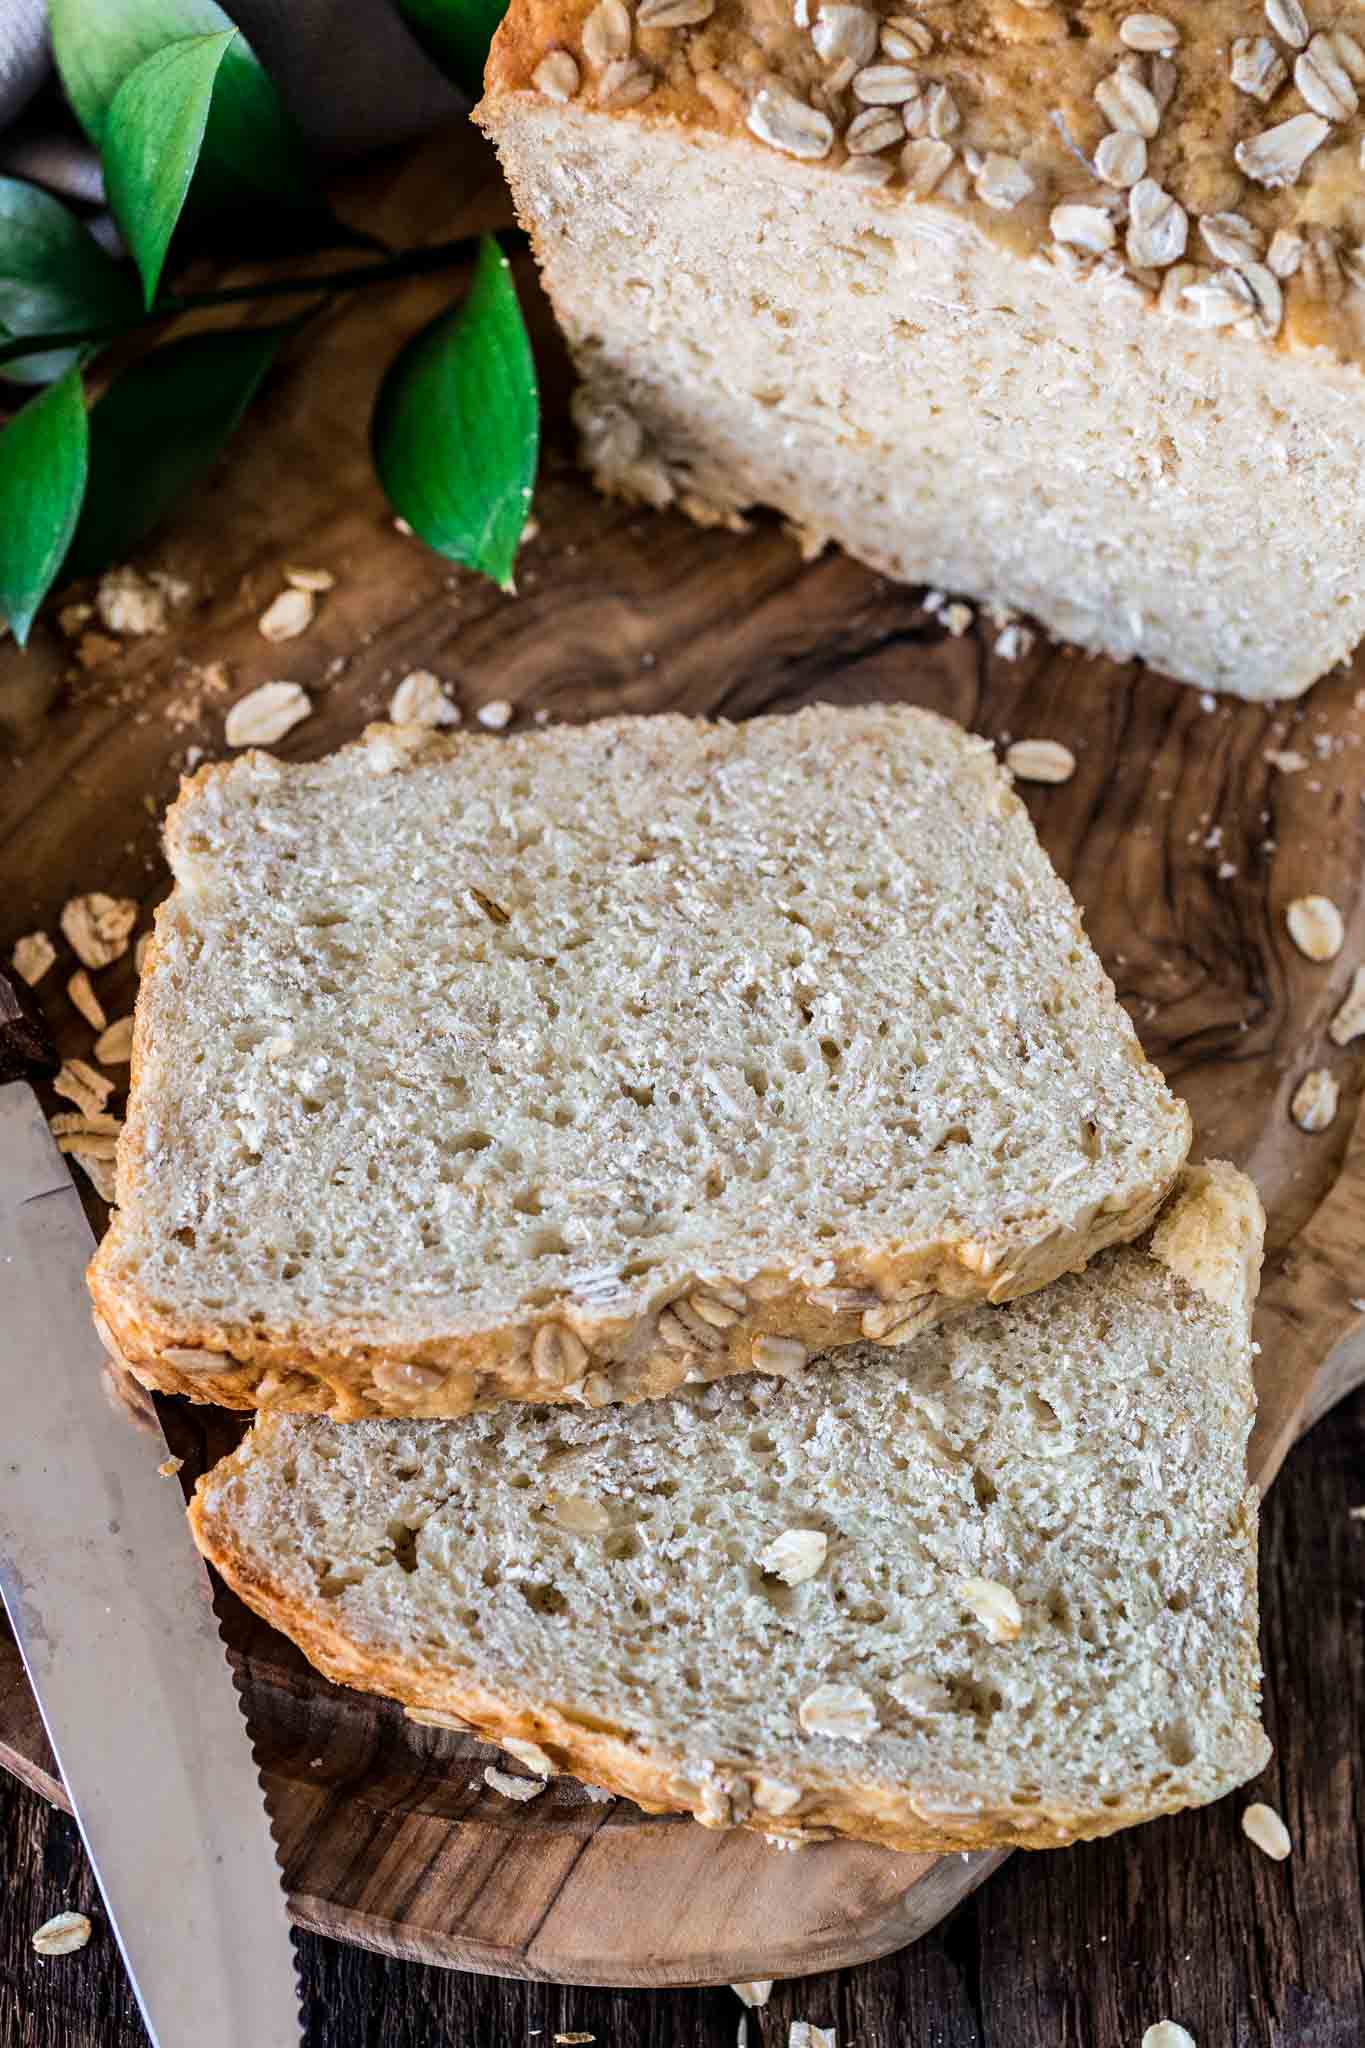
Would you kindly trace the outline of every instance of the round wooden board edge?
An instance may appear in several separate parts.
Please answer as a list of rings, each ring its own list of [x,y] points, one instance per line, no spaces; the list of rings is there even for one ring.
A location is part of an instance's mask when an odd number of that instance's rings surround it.
[[[387,1957],[502,1978],[616,1989],[700,1988],[770,1978],[781,1981],[869,1963],[902,1949],[939,1924],[1004,1862],[1011,1851],[999,1849],[937,1858],[934,1868],[912,1881],[900,1901],[914,1901],[915,1911],[890,1910],[869,1926],[858,1923],[827,1939],[765,1951],[743,1950],[705,1964],[685,1958],[669,1964],[655,1963],[641,1975],[618,1969],[609,1976],[554,1946],[512,1951],[445,1936],[293,1893],[288,1901],[292,1920],[304,1931],[346,1941]]]

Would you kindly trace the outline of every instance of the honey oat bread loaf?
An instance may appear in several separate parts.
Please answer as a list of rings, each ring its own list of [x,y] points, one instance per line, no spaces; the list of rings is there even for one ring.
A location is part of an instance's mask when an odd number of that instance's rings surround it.
[[[500,739],[381,727],[330,760],[287,767],[260,753],[200,772],[170,812],[165,839],[178,887],[160,915],[137,1010],[130,1107],[118,1159],[118,1214],[91,1270],[95,1301],[117,1348],[147,1383],[237,1405],[444,1415],[507,1398],[598,1403],[745,1369],[791,1372],[827,1346],[903,1337],[950,1302],[1025,1293],[1145,1226],[1184,1160],[1189,1118],[1140,1047],[989,743],[916,709],[876,707],[713,726],[676,717],[621,719]]]
[[[917,0],[903,9],[835,0],[513,0],[491,53],[479,118],[496,143],[583,381],[577,407],[587,461],[607,490],[733,524],[750,504],[777,506],[813,548],[830,538],[879,569],[1037,615],[1058,637],[1249,698],[1294,695],[1349,651],[1365,629],[1365,385],[1365,186],[1360,167],[1365,20],[1304,0],[1164,0],[1159,13],[1096,0]]]
[[[833,1830],[910,1850],[1066,1843],[1217,1796],[1258,1771],[1269,1753],[1258,1719],[1255,1498],[1243,1471],[1252,1404],[1249,1321],[1264,1222],[1251,1184],[1229,1167],[1194,1170],[1147,1245],[1117,1248],[1038,1295],[951,1319],[895,1351],[865,1347],[855,1371],[814,1364],[800,1380],[733,1379],[630,1410],[518,1409],[442,1423],[263,1416],[238,1451],[200,1482],[191,1513],[198,1543],[233,1588],[336,1681],[392,1695],[427,1716],[458,1718],[545,1770],[563,1770],[656,1807],[799,1839]]]

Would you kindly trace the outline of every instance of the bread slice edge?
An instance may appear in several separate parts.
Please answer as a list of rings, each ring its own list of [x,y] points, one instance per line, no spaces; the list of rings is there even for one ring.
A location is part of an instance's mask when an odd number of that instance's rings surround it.
[[[1246,1716],[1195,1789],[1152,1785],[1116,1805],[1014,1804],[999,1785],[968,1811],[926,1781],[897,1786],[832,1777],[809,1764],[788,1774],[799,1781],[799,1800],[774,1813],[765,1796],[772,1782],[740,1758],[712,1757],[701,1771],[675,1747],[643,1748],[586,1708],[569,1702],[511,1696],[482,1684],[468,1670],[418,1666],[408,1659],[356,1643],[334,1620],[327,1602],[301,1599],[238,1540],[221,1496],[238,1481],[246,1482],[256,1455],[267,1451],[284,1418],[264,1414],[237,1451],[200,1479],[188,1511],[194,1539],[205,1557],[246,1604],[295,1642],[319,1671],[338,1684],[393,1699],[419,1720],[465,1730],[489,1742],[530,1741],[546,1753],[555,1770],[632,1799],[647,1812],[682,1811],[709,1827],[743,1826],[793,1843],[848,1836],[900,1851],[923,1853],[1006,1847],[1045,1848],[1103,1836],[1136,1823],[1221,1797],[1262,1769],[1272,1751],[1258,1720]],[[1172,1271],[1178,1287],[1204,1296],[1244,1332],[1247,1352],[1264,1237],[1264,1213],[1252,1182],[1224,1161],[1188,1168],[1148,1243],[1149,1254]],[[1248,1484],[1238,1504],[1230,1539],[1240,1560],[1249,1626],[1245,1647],[1251,1693],[1260,1687],[1256,1642],[1258,1493]]]

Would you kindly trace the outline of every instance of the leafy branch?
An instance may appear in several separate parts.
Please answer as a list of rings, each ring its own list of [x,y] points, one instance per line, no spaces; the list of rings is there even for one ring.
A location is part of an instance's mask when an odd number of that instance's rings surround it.
[[[75,214],[39,186],[0,176],[0,379],[40,388],[0,430],[0,612],[22,645],[44,596],[62,578],[97,573],[145,538],[221,453],[285,345],[332,295],[477,261],[465,300],[414,336],[382,377],[370,432],[376,470],[394,508],[437,552],[509,586],[539,457],[539,409],[534,364],[506,258],[487,235],[392,253],[336,216],[272,80],[214,0],[48,0],[54,50],[69,102],[100,155],[108,199],[126,256],[113,257]],[[260,264],[348,243],[382,251],[366,263],[181,294],[165,284],[192,250],[240,234],[249,217]],[[503,0],[396,0],[422,42],[461,84],[475,85]],[[87,402],[84,374],[102,350],[118,343],[121,355],[180,316],[228,305],[294,299],[305,310],[285,323],[208,329],[148,346]],[[259,247],[261,220],[269,221],[269,246]]]

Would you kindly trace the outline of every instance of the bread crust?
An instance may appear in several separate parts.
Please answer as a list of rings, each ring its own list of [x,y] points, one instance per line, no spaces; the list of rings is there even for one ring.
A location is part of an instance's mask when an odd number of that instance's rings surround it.
[[[178,913],[179,891],[159,907],[136,1007],[127,1120],[118,1151],[118,1208],[87,1272],[97,1322],[109,1350],[147,1387],[237,1409],[268,1408],[346,1420],[386,1414],[417,1418],[456,1417],[507,1401],[600,1404],[656,1398],[688,1382],[758,1370],[791,1371],[809,1358],[870,1338],[885,1345],[904,1342],[954,1310],[1033,1292],[1147,1230],[1187,1156],[1192,1128],[1186,1106],[1166,1093],[1164,1131],[1152,1135],[1161,1171],[1067,1220],[1054,1209],[1016,1215],[999,1231],[837,1247],[821,1284],[789,1264],[754,1272],[700,1271],[653,1294],[626,1315],[563,1299],[496,1326],[425,1331],[366,1323],[292,1321],[265,1328],[230,1317],[186,1317],[150,1295],[124,1246],[130,1232],[123,1215],[150,1179],[142,1080],[152,1056],[152,994],[162,965],[160,939]],[[380,725],[369,728],[356,748],[391,747],[399,761],[445,759],[492,741]],[[174,846],[204,794],[236,768],[236,764],[207,765],[185,780],[164,821],[167,844]],[[982,778],[984,801],[1002,814],[1019,804],[987,741],[973,743],[963,772]],[[1079,910],[1071,906],[1072,925],[1095,999],[1113,1003],[1113,989],[1085,938]],[[1135,1067],[1150,1067],[1124,1013],[1114,1004],[1113,1025]],[[729,1322],[688,1313],[698,1296],[723,1299]],[[913,716],[965,738],[952,722],[918,709]],[[701,722],[657,719],[659,746],[667,745],[667,728]],[[641,720],[607,722],[637,728]]]

